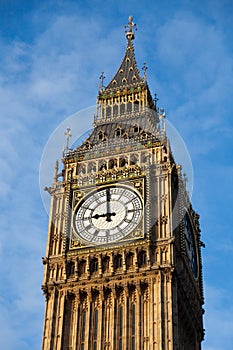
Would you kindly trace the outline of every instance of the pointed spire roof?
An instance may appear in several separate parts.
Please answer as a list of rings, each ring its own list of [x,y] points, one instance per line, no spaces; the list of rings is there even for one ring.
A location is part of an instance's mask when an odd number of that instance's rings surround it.
[[[146,72],[147,68],[145,62],[143,68],[144,73],[142,78],[136,62],[133,43],[136,24],[133,21],[133,19],[130,15],[127,27],[125,25],[126,31],[127,45],[124,57],[119,68],[113,78],[107,86],[102,85],[105,77],[102,71],[100,78],[101,82],[99,86],[99,90],[97,100],[97,107],[94,121],[94,125],[104,123],[108,123],[112,120],[120,119],[122,120],[131,116],[136,112],[140,112],[140,113],[148,108],[157,112],[156,104],[151,95],[146,79]],[[157,123],[158,116],[156,120]]]
[[[133,41],[135,37],[134,32],[136,25],[132,20],[134,19],[130,15],[129,20],[127,27],[125,25],[126,31],[127,45],[125,55],[121,64],[117,72],[111,81],[104,90],[108,93],[108,90],[118,90],[125,87],[125,86],[130,87],[134,87],[140,85],[145,85],[145,79],[140,76],[140,72],[137,66],[134,50]]]

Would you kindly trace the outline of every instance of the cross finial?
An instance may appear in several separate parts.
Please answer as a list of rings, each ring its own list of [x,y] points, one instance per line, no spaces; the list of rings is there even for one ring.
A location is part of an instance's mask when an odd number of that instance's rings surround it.
[[[144,72],[144,81],[146,81],[146,73],[147,69],[146,62],[144,62],[142,69]]]
[[[71,129],[68,127],[65,133],[66,139],[66,151],[70,150],[69,149],[69,140],[71,136],[72,138]]]
[[[100,78],[98,78],[102,81],[101,82],[99,85],[99,90],[103,89],[104,88],[104,84],[103,83],[105,78],[104,73],[105,72],[101,72]]]
[[[125,25],[125,27],[126,31],[125,29],[127,39],[134,39],[134,34],[133,27],[135,31],[137,30],[136,25],[137,24],[133,22],[133,17],[131,16],[129,16],[129,21],[127,25]]]

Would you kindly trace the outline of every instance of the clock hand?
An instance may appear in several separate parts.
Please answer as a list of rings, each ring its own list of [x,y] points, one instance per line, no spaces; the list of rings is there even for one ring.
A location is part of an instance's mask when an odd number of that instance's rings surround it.
[[[106,209],[108,214],[110,211],[110,201],[111,197],[110,194],[110,190],[108,187],[106,190]]]
[[[112,216],[114,216],[117,214],[114,212],[112,213],[100,214],[96,214],[93,216],[92,217],[92,218],[97,219],[103,217],[107,217],[107,219],[105,220],[110,221],[112,220],[106,220]]]
[[[105,214],[94,214],[96,215],[92,216],[92,218],[97,219],[101,217],[105,217],[107,215]]]
[[[114,212],[112,213],[107,213],[106,216],[106,221],[110,222],[111,220],[112,222],[111,216],[115,216],[117,214]]]
[[[110,222],[112,221],[110,213],[110,201],[111,197],[110,192],[110,188],[106,188],[106,208],[107,212],[106,217],[106,221]]]

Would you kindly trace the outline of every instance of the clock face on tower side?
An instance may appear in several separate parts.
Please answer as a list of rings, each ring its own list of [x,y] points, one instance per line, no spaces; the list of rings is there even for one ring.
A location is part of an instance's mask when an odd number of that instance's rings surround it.
[[[86,196],[78,205],[74,213],[73,220],[73,227],[78,237],[87,242],[97,244],[102,244],[114,242],[121,240],[129,235],[139,224],[142,218],[142,201],[139,195],[133,189],[123,186],[119,186],[110,186],[102,187]]]
[[[186,254],[187,255],[190,267],[195,278],[197,278],[198,274],[197,256],[196,245],[193,229],[191,224],[189,216],[186,211],[186,213],[183,220],[184,220],[184,240],[185,244]]]

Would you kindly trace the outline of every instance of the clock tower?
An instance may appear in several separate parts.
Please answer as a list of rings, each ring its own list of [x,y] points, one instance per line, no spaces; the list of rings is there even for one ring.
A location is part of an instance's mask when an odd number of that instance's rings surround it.
[[[166,135],[164,125],[164,112],[157,109],[156,100],[152,98],[146,79],[146,66],[142,75],[137,67],[133,45],[135,25],[130,17],[126,32],[127,45],[124,58],[117,72],[107,86],[103,86],[103,78],[99,89],[93,130],[83,143],[71,150],[65,149],[62,160],[63,167],[62,174],[58,174],[58,161],[56,165],[53,184],[49,189],[51,203],[46,254],[44,261],[44,278],[42,287],[46,300],[42,350],[200,350],[203,337],[203,301],[201,247],[199,217],[192,207],[180,166],[174,161],[169,140]]]

